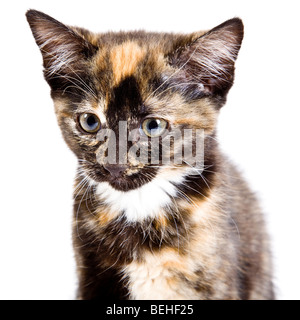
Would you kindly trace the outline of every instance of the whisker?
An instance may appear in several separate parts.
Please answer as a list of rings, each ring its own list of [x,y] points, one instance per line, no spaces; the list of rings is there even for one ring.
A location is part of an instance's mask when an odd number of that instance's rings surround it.
[[[173,201],[173,205],[175,205],[176,210],[178,218],[180,218],[180,220],[183,224],[185,230],[185,234],[189,242],[189,233],[183,218],[182,219],[181,211],[179,209],[176,199],[175,200],[174,196],[170,195],[168,196],[172,196],[171,197]],[[178,191],[178,189],[175,190]],[[174,217],[173,218],[174,220]]]
[[[81,193],[83,189],[85,189],[79,202],[77,210],[75,215],[75,219],[77,234],[79,239],[82,240],[82,238],[80,237],[78,220],[79,212],[83,200],[87,201],[89,198],[89,194],[90,190],[94,185],[91,178],[87,172],[85,172],[83,168],[79,167],[77,169],[79,176],[83,177],[79,183],[74,191],[74,194],[76,191],[76,195],[74,197],[74,202]],[[86,201],[86,204],[89,212],[93,215],[93,214],[89,209],[89,208]],[[82,163],[83,161],[84,163],[84,159],[80,159]],[[85,198],[86,194],[88,196]]]
[[[53,58],[56,63],[57,60],[60,64],[58,69],[58,67],[50,69],[50,73],[49,71],[48,73],[50,77],[56,74],[62,77],[64,76],[58,71],[63,67],[61,66],[67,66],[71,71],[71,72],[75,74],[77,78],[73,78],[75,79],[87,89],[93,97],[97,100],[97,96],[93,89],[84,81],[72,67],[68,61],[66,57],[64,57],[64,60],[57,55],[55,55],[43,49],[44,44],[43,46],[40,46],[40,50],[45,54],[49,56],[52,56],[52,60]]]
[[[202,83],[192,82],[182,82],[178,83],[179,84],[169,86],[165,89],[157,94],[156,97],[158,98],[169,90],[172,90],[174,88],[180,88],[182,86],[188,86],[186,87],[193,85],[199,86],[200,88],[201,84]],[[154,92],[158,90],[160,88],[157,88]],[[151,96],[148,98],[147,98],[148,100]]]
[[[64,89],[63,93],[65,93],[65,92],[68,88],[72,88],[72,87],[80,90],[84,93],[89,96],[92,95],[92,96],[96,101],[97,99],[97,97],[95,93],[90,90],[91,89],[86,88],[87,90],[78,85],[80,84],[84,84],[79,79],[72,77],[68,75],[63,75],[59,73],[57,73],[57,76],[52,76],[52,79],[57,79],[62,78],[67,80],[68,81],[73,84],[73,86],[69,86]],[[77,81],[78,83],[74,82]]]
[[[87,190],[88,189],[86,189],[81,198],[76,212],[75,219],[77,234],[78,238],[82,241],[84,240],[80,237],[79,227],[78,220],[79,212],[83,198],[84,197]],[[89,181],[87,178],[85,182],[83,185],[84,188],[89,182]]]
[[[194,167],[189,163],[185,160],[184,162],[190,167],[196,171],[199,176],[200,174],[200,176],[208,188],[209,189],[211,189],[208,183],[209,181],[208,179],[204,177],[203,172],[205,171],[204,167],[203,169],[199,169]],[[210,167],[212,166],[207,166]]]
[[[74,194],[76,191],[76,195],[74,196],[74,200],[75,200],[81,191],[85,186],[88,182],[88,177],[85,176],[76,187],[74,191]]]

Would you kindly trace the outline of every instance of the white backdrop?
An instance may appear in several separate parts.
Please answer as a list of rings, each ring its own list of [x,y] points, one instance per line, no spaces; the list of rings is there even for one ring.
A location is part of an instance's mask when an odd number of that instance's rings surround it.
[[[227,104],[222,110],[219,122],[219,138],[225,151],[237,163],[261,198],[273,242],[276,290],[278,299],[299,299],[300,272],[300,209],[299,200],[300,162],[299,141],[300,136],[299,119],[300,112],[299,93],[300,57],[297,1],[256,0],[246,1],[178,1],[174,0],[130,1],[88,1],[40,1],[39,0],[1,1],[1,51],[1,103],[1,140],[0,245],[0,299],[73,299],[75,295],[76,281],[71,240],[72,189],[76,160],[63,141],[56,122],[48,86],[42,76],[41,57],[25,18],[25,11],[30,8],[41,10],[67,24],[80,26],[96,31],[140,29],[155,31],[189,32],[211,28],[228,19],[237,16],[243,19],[245,26],[245,37],[237,63],[236,82],[229,95]]]

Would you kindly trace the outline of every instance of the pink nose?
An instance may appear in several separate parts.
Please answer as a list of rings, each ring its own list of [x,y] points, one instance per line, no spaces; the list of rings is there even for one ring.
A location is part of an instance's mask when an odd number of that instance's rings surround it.
[[[116,178],[121,176],[126,169],[127,167],[125,165],[113,164],[105,164],[104,166],[105,170],[107,170],[111,175],[112,176]]]

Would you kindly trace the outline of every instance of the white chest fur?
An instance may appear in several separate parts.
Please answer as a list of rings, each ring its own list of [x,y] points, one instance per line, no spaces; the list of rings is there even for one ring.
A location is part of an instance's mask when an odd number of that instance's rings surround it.
[[[177,193],[175,184],[181,183],[184,179],[185,171],[181,170],[177,170],[173,172],[166,170],[164,172],[159,174],[152,180],[139,188],[125,192],[114,189],[108,182],[99,183],[97,187],[97,193],[99,197],[107,206],[113,215],[124,213],[128,221],[129,222],[142,221],[148,218],[155,218],[160,212],[162,208],[172,205],[173,198]]]

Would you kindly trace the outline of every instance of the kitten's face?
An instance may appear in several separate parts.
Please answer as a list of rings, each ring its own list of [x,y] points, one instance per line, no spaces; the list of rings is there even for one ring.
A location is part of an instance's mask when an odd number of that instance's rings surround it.
[[[184,147],[193,146],[192,155],[195,156],[195,148],[201,148],[197,144],[196,131],[203,132],[201,144],[205,146],[204,157],[204,164],[208,165],[213,152],[213,139],[218,111],[225,101],[227,93],[233,83],[234,63],[243,37],[243,28],[240,20],[233,19],[207,33],[195,33],[190,35],[152,34],[143,32],[96,34],[77,28],[70,28],[43,14],[35,11],[28,11],[27,17],[38,45],[43,55],[46,79],[50,85],[58,121],[66,141],[79,160],[80,172],[95,182],[107,182],[116,189],[126,191],[140,187],[162,173],[171,177],[196,174],[190,161]],[[190,139],[184,139],[189,129],[191,133]],[[170,148],[164,148],[166,140]],[[179,160],[175,157],[180,154]]]

